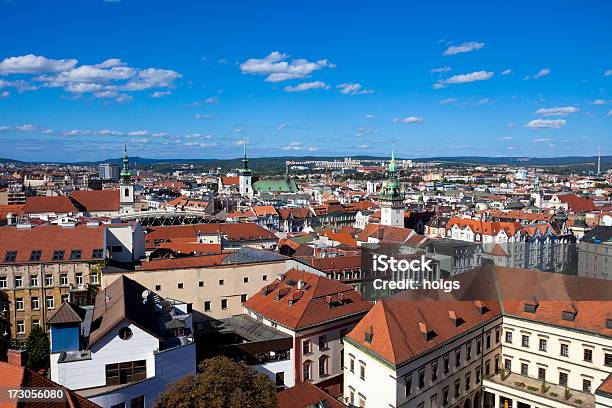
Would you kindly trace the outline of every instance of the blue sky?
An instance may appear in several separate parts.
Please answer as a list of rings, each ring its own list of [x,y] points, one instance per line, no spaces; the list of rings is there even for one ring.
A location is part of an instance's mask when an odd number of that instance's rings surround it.
[[[240,156],[244,138],[251,156],[316,155],[322,156],[387,155],[394,139],[399,157],[418,157],[471,155],[494,156],[541,156],[594,155],[599,145],[609,155],[612,151],[612,3],[604,1],[507,1],[437,2],[436,6],[409,2],[342,2],[314,1],[291,4],[279,2],[138,1],[134,0],[38,1],[0,1],[0,157],[42,161],[100,160],[119,156],[125,142],[132,155],[161,158],[227,158]]]

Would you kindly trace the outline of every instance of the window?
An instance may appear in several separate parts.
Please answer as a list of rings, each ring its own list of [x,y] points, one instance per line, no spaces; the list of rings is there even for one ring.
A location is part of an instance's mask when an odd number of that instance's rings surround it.
[[[355,390],[351,387],[349,387],[349,401],[351,405],[353,405],[355,401]]]
[[[155,291],[160,291],[161,289],[161,285],[157,284],[156,286],[155,284]]]
[[[211,301],[205,301],[204,304],[204,310],[206,311],[210,311],[211,309]]]
[[[218,281],[220,286],[224,285],[224,279],[223,281],[222,279]]]
[[[307,361],[308,362],[303,363],[303,380],[306,381],[310,380],[311,378],[311,362]]]
[[[17,251],[6,251],[5,255],[4,262],[15,262],[17,254]]]
[[[138,360],[140,361],[135,361],[111,364],[107,364],[105,367],[106,375],[106,385],[109,386],[125,384],[146,379],[146,360]]]
[[[111,248],[111,252],[116,252],[121,253],[123,250],[123,246],[119,245],[115,245],[117,246],[112,246]]]
[[[481,354],[482,350],[482,342],[480,338],[477,341],[477,345],[476,354],[479,355]]]
[[[20,334],[24,334],[25,332],[25,325],[24,321],[20,320],[18,320],[17,323],[17,333]]]
[[[203,281],[199,281],[198,284],[199,287],[204,287],[204,282]]]
[[[263,275],[262,278],[263,281],[267,281],[267,275]]]
[[[366,397],[361,394],[358,394],[359,398],[359,408],[365,408],[366,404]]]
[[[412,390],[412,376],[408,376],[404,378],[405,396],[409,396],[411,394]]]
[[[324,350],[327,349],[328,346],[327,341],[327,336],[325,335],[321,335],[320,337],[319,335],[318,342],[319,348],[320,350]]]
[[[349,368],[352,373],[356,372],[355,371],[355,361],[354,356],[350,355],[349,354],[350,359]]]
[[[563,342],[560,346],[560,355],[564,357],[568,357],[569,353],[569,345],[564,343]]]
[[[496,329],[495,338],[496,336],[496,344],[500,343],[500,336],[501,332],[500,329]]]
[[[275,373],[275,379],[276,387],[284,387],[285,383],[284,382],[284,372],[277,372],[279,373]]]
[[[346,328],[342,328],[340,331],[340,341],[342,345],[344,343],[343,338],[347,335],[348,331],[348,329]]]
[[[460,379],[459,379],[455,381],[454,386],[454,395],[455,399],[458,399],[460,396]]]
[[[81,255],[82,251],[79,249],[75,250],[71,250],[70,259],[71,260],[77,260],[81,259]]]
[[[83,285],[83,274],[81,273],[77,273],[75,276],[76,280],[76,284],[79,285]]]
[[[584,361],[588,362],[592,362],[593,360],[593,353],[592,349],[584,349]]]
[[[587,379],[583,379],[583,384],[582,388],[583,392],[591,393],[591,381]]]
[[[562,386],[567,386],[568,382],[568,374],[564,372],[560,372],[559,375],[559,385]]]
[[[243,303],[247,301],[247,295],[245,294],[241,294],[241,303]]]
[[[435,394],[430,397],[430,407],[435,408],[437,407],[437,394]]]
[[[504,369],[507,371],[511,372],[511,365],[512,363],[510,359],[505,359],[504,365]]]
[[[446,374],[449,372],[449,356],[448,354],[443,357],[443,373]]]
[[[490,375],[490,360],[487,360],[485,363],[485,374],[486,376]]]
[[[221,306],[222,310],[224,310],[228,308],[228,300],[226,299],[222,299],[221,302]]]
[[[513,332],[509,331],[506,331],[505,334],[505,342],[511,344],[512,344],[513,339],[512,341]]]
[[[63,250],[56,250],[53,252],[53,256],[52,260],[55,261],[63,260],[65,251]]]
[[[248,277],[244,277],[243,279],[243,283],[248,283],[249,282],[249,278]]]
[[[328,357],[326,356],[321,356],[318,361],[319,367],[319,377],[323,377],[328,375]]]
[[[494,369],[495,367],[495,373],[497,374],[499,372],[500,366],[500,356],[496,354],[494,364],[495,364]]]
[[[16,298],[15,301],[15,308],[20,311],[24,310],[24,303],[23,298]]]
[[[52,297],[48,297],[50,298],[46,298],[46,305],[47,309],[53,309],[54,307],[54,298]]]
[[[461,362],[461,349],[456,349],[455,352],[455,367],[459,367]]]
[[[471,375],[469,372],[465,377],[465,390],[468,391],[470,390],[471,386]]]
[[[49,275],[45,275],[45,286],[53,286],[53,275],[47,274]]]
[[[310,340],[304,340],[302,344],[303,352],[304,355],[311,353],[311,344]]]
[[[420,389],[424,387],[425,385],[425,369],[423,368],[418,371],[418,389]]]
[[[32,328],[39,327],[40,327],[40,321],[37,319],[33,319],[32,322]]]
[[[0,276],[0,288],[6,288],[7,286],[7,280],[6,276]]]
[[[365,370],[366,368],[365,363],[361,362],[360,363],[360,378],[363,380],[365,380]]]
[[[612,366],[612,353],[605,353],[604,364],[609,367]]]
[[[98,284],[99,282],[99,275],[95,272],[90,275],[90,283],[93,284]]]
[[[466,359],[467,361],[471,360],[471,344],[467,344],[466,349]]]
[[[19,288],[23,287],[23,280],[22,276],[15,276],[14,280],[16,289],[17,288]]]
[[[447,387],[445,387],[442,392],[442,406],[447,406],[449,401],[449,388]]]
[[[32,310],[38,310],[40,306],[39,303],[39,298],[37,297],[32,297],[31,300],[31,306]]]
[[[177,288],[179,289],[183,289],[184,286],[182,282],[181,283],[177,283]]]
[[[528,376],[528,364],[526,363],[521,363],[521,375],[526,376]]]
[[[543,367],[538,367],[538,379],[544,381],[546,378],[546,369]]]
[[[437,361],[435,362],[433,362],[431,366],[431,379],[432,381],[436,381],[438,377],[438,365]]]
[[[69,295],[67,294],[62,294],[61,297],[61,303],[67,302],[69,298]]]
[[[539,351],[546,352],[547,350],[547,340],[545,339],[539,339]]]
[[[38,276],[34,275],[32,276],[30,276],[30,287],[38,287],[39,285],[38,280]]]
[[[481,373],[481,368],[480,366],[476,368],[475,375],[475,383],[478,384],[480,383]]]
[[[491,346],[491,334],[492,333],[488,332],[486,334],[486,347],[488,350]]]
[[[144,396],[141,396],[131,399],[130,406],[130,408],[145,408],[145,403]],[[130,190],[126,189],[126,195],[130,196],[129,195],[129,191]]]
[[[33,250],[32,252],[31,250],[30,260],[31,262],[40,261],[41,256],[42,252],[41,250]]]
[[[68,285],[68,278],[67,274],[61,274],[60,277],[60,285]]]
[[[521,342],[522,347],[529,347],[529,336],[527,335],[522,335]]]
[[[123,327],[119,329],[118,335],[120,339],[125,340],[129,340],[132,336],[133,335],[132,330],[128,327]]]
[[[92,258],[95,259],[99,259],[103,258],[104,254],[104,253],[103,249],[93,249],[92,252]]]

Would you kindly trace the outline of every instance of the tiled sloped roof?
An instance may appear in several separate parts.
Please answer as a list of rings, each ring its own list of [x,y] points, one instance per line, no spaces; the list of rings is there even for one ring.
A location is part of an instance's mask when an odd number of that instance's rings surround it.
[[[0,402],[0,408],[100,408],[98,405],[41,375],[23,367],[15,366],[4,362],[0,362],[0,387],[9,389],[22,387],[45,388],[62,388],[66,393],[67,401],[43,402],[25,402],[21,403],[13,402]]]
[[[46,213],[74,213],[79,212],[68,196],[31,196],[26,198],[26,203],[23,211],[27,214]]]
[[[608,398],[612,398],[612,374],[610,374],[603,383],[599,386],[595,392],[595,394],[600,395],[607,396]]]
[[[259,216],[278,215],[278,213],[274,207],[272,206],[253,206],[253,210],[257,216]]]
[[[50,318],[48,322],[50,324],[82,323],[85,315],[85,310],[78,306],[69,302],[64,302],[55,312]]]
[[[293,269],[285,273],[282,281],[276,281],[265,287],[249,299],[243,306],[252,311],[293,330],[297,330],[321,324],[325,322],[367,312],[372,307],[372,303],[362,298],[360,294],[349,285],[307,272]],[[305,281],[302,291],[297,289],[297,280]],[[294,304],[289,304],[291,299],[295,299]]]
[[[608,299],[612,290],[612,282],[552,273],[493,266],[486,266],[461,274],[457,278],[461,283],[461,289],[453,293],[406,291],[379,301],[348,335],[349,341],[356,343],[393,365],[399,365],[426,352],[483,323],[504,315],[590,332],[606,336],[612,336],[612,329],[606,328],[606,320],[612,316],[612,302]],[[525,312],[525,303],[537,304],[535,313]],[[563,320],[563,311],[575,313],[573,321]],[[460,317],[464,322],[458,325],[451,315]],[[366,333],[372,334],[371,341],[366,341]],[[480,309],[478,305],[486,305],[486,310]]]
[[[504,257],[509,257],[510,255],[502,248],[500,244],[495,244],[490,252],[487,253],[490,255]]]
[[[283,390],[277,394],[277,408],[308,408],[317,406],[316,404],[321,401],[327,401],[329,408],[346,408],[346,406],[316,386],[309,382],[302,382],[293,387]]]
[[[153,247],[154,241],[158,240],[162,241],[174,238],[190,238],[195,239],[199,232],[208,234],[220,232],[221,234],[226,236],[229,241],[268,240],[276,240],[277,238],[273,233],[258,225],[253,223],[210,223],[206,224],[199,224],[168,226],[156,226],[151,228],[146,236],[147,248]]]
[[[225,186],[230,185],[238,185],[239,183],[239,176],[223,176],[225,177],[221,177],[222,184]]]
[[[335,270],[340,271],[357,269],[361,268],[362,264],[361,255],[354,256],[342,256],[330,257],[302,259],[317,269],[324,271],[333,271]]]
[[[74,227],[65,227],[54,225],[42,225],[24,229],[19,229],[13,226],[0,227],[0,264],[4,263],[5,254],[9,251],[17,251],[15,263],[38,262],[63,262],[70,261],[71,250],[81,250],[81,257],[78,262],[93,260],[93,249],[104,249],[104,225],[91,227],[83,225],[78,225]],[[53,261],[54,250],[64,250],[64,260]],[[31,253],[35,250],[42,251],[39,261],[30,261]]]
[[[143,263],[139,269],[147,271],[160,270],[166,270],[190,268],[196,268],[216,266],[221,265],[224,259],[229,254],[219,254],[215,255],[197,256],[190,257],[166,259],[158,259]]]
[[[279,210],[279,217],[283,220],[291,218],[302,219],[306,219],[312,215],[309,208],[302,207],[298,208],[283,208]]]
[[[495,222],[453,217],[447,222],[446,228],[449,229],[456,225],[462,229],[468,227],[475,233],[479,233],[485,235],[496,235],[503,230],[508,236],[512,236],[516,234],[516,232],[521,230],[521,224],[517,222]]]
[[[96,295],[94,312],[92,322],[92,329],[90,333],[88,346],[91,347],[121,322],[126,319],[154,336],[159,337],[159,332],[158,321],[153,300],[143,302],[143,292],[148,289],[135,281],[123,275],[122,275]]]
[[[78,191],[74,191],[69,197],[75,202],[77,206],[88,212],[97,211],[118,211],[120,207],[120,203],[119,190],[82,190]]]
[[[576,212],[584,212],[593,211],[597,209],[591,197],[581,197],[574,194],[562,194],[557,196],[562,203],[566,203],[571,211]]]

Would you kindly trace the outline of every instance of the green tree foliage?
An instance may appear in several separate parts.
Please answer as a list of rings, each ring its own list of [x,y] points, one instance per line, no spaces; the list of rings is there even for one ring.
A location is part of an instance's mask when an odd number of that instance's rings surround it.
[[[49,351],[50,347],[49,340],[43,329],[37,326],[33,328],[28,337],[26,342],[27,360],[27,367],[33,370],[37,370],[41,368],[47,368],[49,361]]]
[[[176,408],[272,408],[276,407],[275,387],[271,380],[266,376],[257,372],[243,362],[237,363],[225,357],[214,357],[201,363],[199,367],[200,373],[194,376],[188,376],[169,386],[164,390],[156,402],[154,407],[159,408],[171,407]]]

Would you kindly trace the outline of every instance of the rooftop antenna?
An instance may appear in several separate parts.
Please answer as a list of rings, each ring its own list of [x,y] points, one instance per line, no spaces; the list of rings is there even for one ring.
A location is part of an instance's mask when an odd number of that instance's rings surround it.
[[[597,174],[600,175],[601,173],[601,147],[598,147],[598,157],[597,170]]]

